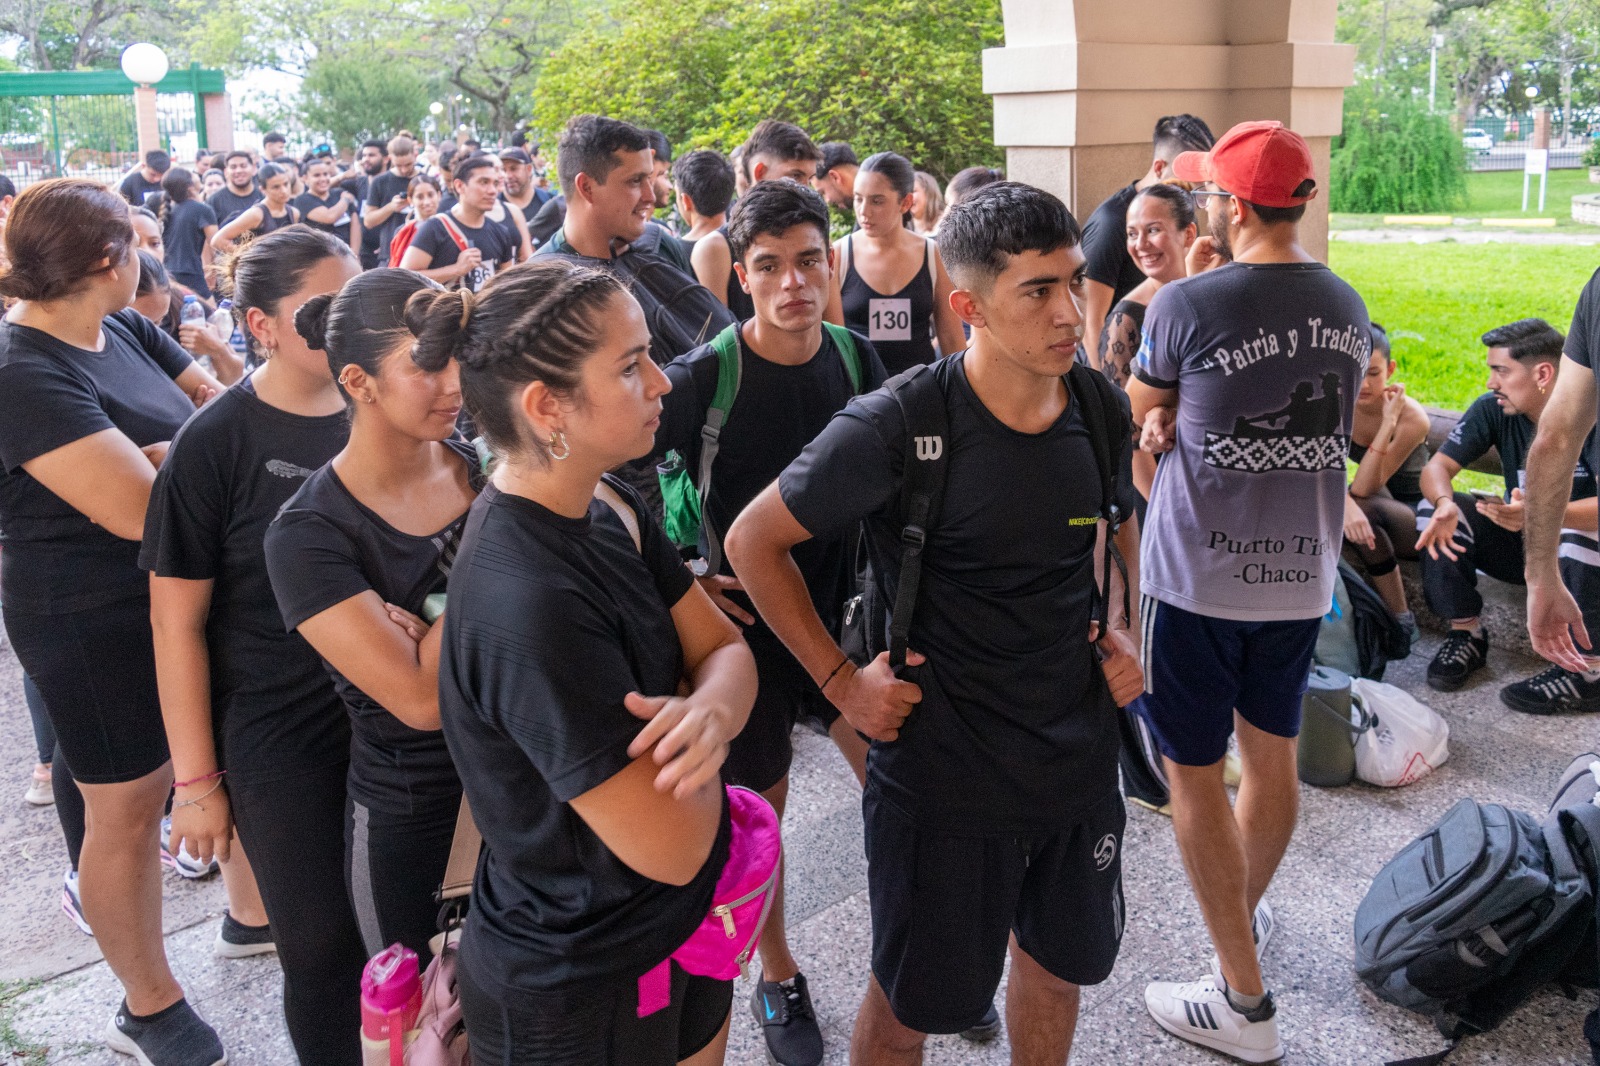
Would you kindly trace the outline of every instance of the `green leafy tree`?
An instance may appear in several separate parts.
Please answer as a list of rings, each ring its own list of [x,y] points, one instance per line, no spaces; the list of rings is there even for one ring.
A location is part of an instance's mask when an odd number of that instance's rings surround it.
[[[1383,97],[1358,87],[1347,94],[1343,133],[1334,141],[1331,160],[1331,210],[1361,213],[1413,213],[1443,211],[1462,206],[1466,196],[1464,148],[1446,115],[1429,112],[1424,104],[1408,97]]]
[[[396,63],[375,64],[359,58],[331,56],[314,59],[302,85],[299,112],[307,128],[330,134],[339,145],[354,145],[373,137],[385,137],[402,128],[418,126],[434,94],[435,83],[426,78],[414,64]]]
[[[539,82],[533,117],[546,134],[555,133],[573,113],[599,112],[659,128],[680,148],[706,146],[730,150],[763,118],[780,118],[798,123],[817,139],[849,140],[860,155],[894,149],[943,179],[968,165],[999,163],[1002,152],[992,144],[992,105],[981,86],[980,50],[1003,42],[1002,24],[997,0],[955,0],[935,6],[916,0],[781,0],[739,5],[687,0],[664,19],[658,10],[620,6],[594,17],[556,52]]]
[[[23,66],[36,71],[67,71],[92,67],[114,67],[124,46],[140,40],[152,40],[163,44],[177,36],[177,14],[171,0],[0,0],[0,38],[13,37],[21,43],[17,54]]]

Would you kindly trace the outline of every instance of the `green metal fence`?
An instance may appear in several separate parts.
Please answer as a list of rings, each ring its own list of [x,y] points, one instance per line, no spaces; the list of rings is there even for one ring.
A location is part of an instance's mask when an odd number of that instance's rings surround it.
[[[0,73],[0,168],[19,188],[45,178],[68,175],[111,180],[139,161],[133,83],[119,71]],[[164,149],[189,147],[190,152],[173,152],[176,157],[192,156],[192,147],[207,145],[204,95],[226,92],[224,73],[194,66],[172,72],[156,86],[159,136]]]

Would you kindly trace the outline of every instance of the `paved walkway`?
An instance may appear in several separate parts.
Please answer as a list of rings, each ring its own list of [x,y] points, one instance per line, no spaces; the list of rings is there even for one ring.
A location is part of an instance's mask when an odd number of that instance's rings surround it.
[[[1330,240],[1357,243],[1406,243],[1419,244],[1449,242],[1465,244],[1486,244],[1493,243],[1547,245],[1600,245],[1600,227],[1590,231],[1565,231],[1500,229],[1481,227],[1414,225],[1351,229],[1334,229],[1330,231]]]
[[[1437,641],[1429,639],[1413,658],[1391,669],[1389,679],[1416,692],[1447,717],[1453,729],[1451,760],[1440,772],[1405,790],[1304,788],[1300,828],[1270,894],[1279,922],[1265,968],[1278,997],[1288,1062],[1303,1066],[1369,1064],[1436,1050],[1442,1043],[1422,1021],[1376,1000],[1355,979],[1351,966],[1351,917],[1371,877],[1392,854],[1463,795],[1542,811],[1555,777],[1574,754],[1595,744],[1595,718],[1540,720],[1510,713],[1495,699],[1496,684],[1530,673],[1538,664],[1498,651],[1491,656],[1498,677],[1450,697],[1427,692],[1420,680]],[[0,979],[37,982],[0,1007],[0,1055],[46,1045],[48,1053],[6,1060],[108,1066],[128,1063],[99,1046],[97,1038],[120,996],[94,946],[56,908],[65,856],[53,813],[21,804],[31,751],[15,659],[0,649],[0,750],[6,753],[0,820],[6,843],[0,871],[0,911],[7,934],[0,952]],[[804,732],[800,735],[787,826],[791,936],[795,953],[809,974],[832,1066],[845,1064],[851,1021],[868,970],[869,938],[858,795],[854,782],[830,745]],[[1085,1064],[1212,1064],[1222,1058],[1171,1040],[1150,1021],[1142,1008],[1142,985],[1155,978],[1191,979],[1204,973],[1210,948],[1188,891],[1167,820],[1132,807],[1124,846],[1129,927],[1112,979],[1086,992],[1073,1061]],[[229,963],[210,955],[223,900],[220,885],[185,883],[168,874],[167,897],[168,952],[192,999],[223,1035],[234,1066],[291,1066],[293,1059],[280,1019],[278,968],[272,956]],[[1549,991],[1536,998],[1496,1033],[1470,1041],[1450,1060],[1457,1066],[1494,1063],[1540,1066],[1589,1062],[1580,1027],[1593,995],[1571,1002]],[[943,1036],[929,1041],[928,1064],[1002,1064],[1009,1060],[1004,1039],[984,1048]],[[749,982],[739,983],[729,1063],[759,1066],[765,1057],[746,1008]]]

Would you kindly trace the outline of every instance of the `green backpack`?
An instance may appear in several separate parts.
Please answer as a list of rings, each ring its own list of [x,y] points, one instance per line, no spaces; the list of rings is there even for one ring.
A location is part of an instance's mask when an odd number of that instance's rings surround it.
[[[712,467],[719,449],[720,434],[738,394],[741,372],[740,348],[735,325],[726,328],[710,342],[719,357],[717,386],[702,429],[698,477],[691,478],[683,455],[675,450],[668,452],[658,470],[664,508],[664,528],[670,539],[681,548],[697,549],[704,529],[706,543],[706,573],[719,573],[722,560],[720,533],[704,521],[704,505],[710,488]],[[863,378],[861,359],[851,333],[844,327],[824,322],[823,326],[839,350],[854,392],[860,394]]]

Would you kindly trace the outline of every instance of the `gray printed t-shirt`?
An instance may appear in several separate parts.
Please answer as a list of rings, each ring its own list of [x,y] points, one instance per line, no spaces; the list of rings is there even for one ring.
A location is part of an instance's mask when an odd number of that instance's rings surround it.
[[[1150,305],[1134,372],[1150,387],[1178,390],[1176,444],[1157,469],[1142,539],[1141,584],[1145,596],[1208,617],[1245,621],[1309,619],[1329,609],[1341,544],[1346,457],[1356,395],[1370,355],[1370,324],[1363,301],[1352,288],[1321,264],[1233,264],[1162,287]]]

